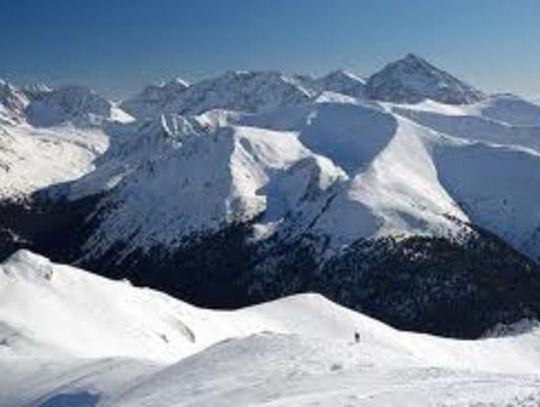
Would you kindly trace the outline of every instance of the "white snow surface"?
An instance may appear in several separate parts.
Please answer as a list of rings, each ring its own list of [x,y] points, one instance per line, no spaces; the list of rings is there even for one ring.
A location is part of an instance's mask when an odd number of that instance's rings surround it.
[[[469,221],[493,232],[533,259],[540,260],[540,199],[530,186],[537,183],[540,148],[540,107],[514,95],[484,95],[418,57],[410,55],[370,78],[390,92],[397,83],[399,98],[377,96],[387,101],[368,100],[349,90],[349,85],[364,86],[362,79],[344,71],[336,71],[320,79],[274,72],[232,72],[190,85],[178,79],[145,89],[141,94],[117,107],[86,88],[72,87],[52,90],[40,85],[21,91],[5,82],[0,119],[0,198],[25,195],[50,186],[50,195],[72,200],[104,192],[98,227],[85,246],[88,256],[102,253],[116,243],[124,243],[123,256],[140,249],[146,251],[158,246],[173,250],[186,237],[200,237],[235,222],[257,220],[253,237],[260,240],[281,232],[291,238],[305,232],[328,237],[328,249],[334,252],[360,238],[420,235],[454,236]]]
[[[432,159],[436,168],[440,185],[460,207],[470,221],[495,233],[519,250],[536,260],[540,259],[539,240],[540,221],[539,212],[540,196],[529,186],[537,184],[540,167],[540,111],[538,107],[518,97],[509,95],[497,95],[475,104],[452,107],[450,113],[447,106],[434,103],[424,103],[419,108],[408,106],[387,106],[392,111],[440,134],[439,141],[432,150]]]
[[[125,256],[137,249],[148,250],[158,245],[171,249],[181,244],[182,237],[201,237],[232,223],[248,221],[263,215],[254,229],[255,238],[263,239],[285,230],[290,238],[304,231],[329,237],[328,251],[338,250],[360,238],[420,235],[453,236],[462,230],[463,222],[472,222],[497,234],[513,246],[534,259],[540,258],[540,220],[538,216],[540,200],[529,187],[537,181],[540,149],[540,131],[536,106],[514,96],[498,95],[470,105],[446,105],[432,100],[413,105],[372,102],[326,92],[310,102],[292,106],[282,106],[259,113],[212,109],[198,116],[167,115],[105,127],[111,148],[94,162],[96,168],[60,192],[71,200],[105,191],[109,192],[100,205],[100,225],[85,246],[87,255],[99,255],[116,243],[129,241],[122,250]]]
[[[52,89],[42,84],[36,84],[19,89],[12,85],[0,80],[0,200],[11,200],[24,199],[38,190],[77,179],[96,168],[95,161],[109,148],[110,138],[104,129],[111,123],[127,123],[134,119],[108,101],[89,89],[79,86],[69,86],[58,89]]]
[[[70,181],[80,177],[94,169],[94,160],[107,149],[109,142],[108,137],[99,129],[83,129],[74,127],[70,125],[50,128],[36,128],[26,124],[21,124],[17,126],[0,126],[0,200],[5,199],[13,200],[22,199],[40,189],[53,185]]]
[[[361,314],[348,310],[314,294],[298,295],[234,311],[217,311],[198,308],[149,289],[135,287],[124,281],[112,281],[69,266],[55,264],[40,256],[22,249],[0,266],[0,405],[12,407],[23,406],[263,406],[338,406],[449,405],[462,406],[485,405],[537,405],[540,397],[540,329],[538,324],[529,324],[517,334],[473,340],[455,340],[399,331]],[[360,334],[360,343],[353,342],[354,331]]]
[[[101,204],[104,208],[115,207],[104,216],[98,230],[85,245],[85,251],[90,254],[106,250],[113,243],[130,235],[130,242],[123,254],[127,255],[133,248],[150,248],[156,242],[171,247],[180,244],[179,237],[215,231],[228,224],[249,221],[268,209],[268,216],[275,215],[278,206],[284,206],[280,212],[285,213],[308,191],[324,190],[337,180],[345,177],[342,171],[325,158],[314,155],[300,143],[294,133],[239,126],[223,126],[211,133],[198,133],[196,127],[189,126],[175,132],[172,138],[165,133],[152,131],[144,134],[147,144],[149,135],[162,140],[159,147],[151,147],[156,154],[150,155],[141,138],[134,146],[142,148],[144,160],[136,160],[136,166],[128,173],[121,174],[121,180]],[[307,160],[313,164],[301,179],[287,178],[288,185],[279,181],[288,170]],[[81,180],[91,185],[107,166]],[[123,162],[133,162],[132,157],[128,156]],[[293,199],[292,191],[299,196],[297,200]],[[315,184],[303,182],[313,178]],[[106,174],[97,181],[109,179]],[[170,143],[165,139],[182,141]]]

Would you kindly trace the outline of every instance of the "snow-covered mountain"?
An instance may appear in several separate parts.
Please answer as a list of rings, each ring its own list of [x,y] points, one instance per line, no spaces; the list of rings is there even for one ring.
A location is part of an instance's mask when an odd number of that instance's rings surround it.
[[[540,255],[540,245],[531,239],[540,223],[531,222],[536,200],[529,190],[540,164],[534,154],[509,145],[501,150],[496,131],[480,146],[473,144],[474,136],[455,140],[454,128],[458,129],[470,119],[519,133],[524,127],[509,129],[510,123],[498,125],[492,118],[503,109],[498,98],[493,103],[471,106],[469,116],[443,116],[444,120],[454,120],[453,128],[439,128],[437,123],[425,128],[424,111],[386,108],[375,104],[326,102],[313,104],[287,132],[244,125],[245,117],[223,116],[224,122],[209,126],[204,115],[194,119],[195,123],[174,132],[181,143],[166,144],[167,148],[155,147],[153,139],[167,139],[167,131],[159,126],[144,125],[142,133],[119,150],[126,154],[138,154],[131,160],[137,167],[118,182],[118,171],[108,172],[122,160],[112,160],[70,187],[74,199],[100,192],[94,185],[111,184],[114,177],[116,186],[100,205],[100,225],[95,234],[97,241],[89,240],[88,251],[105,249],[124,240],[126,232],[131,238],[124,250],[150,249],[154,246],[177,247],[185,236],[214,233],[226,225],[248,222],[262,215],[255,229],[275,232],[286,225],[304,200],[314,203],[310,211],[302,210],[301,221],[294,216],[296,233],[309,233],[325,237],[335,249],[362,239],[398,235],[456,235],[469,222],[501,234],[518,248],[529,247],[526,252],[536,258]],[[486,165],[495,160],[515,192],[502,188],[501,177],[490,181],[474,170],[468,175],[468,192],[459,192],[465,187],[462,158],[470,154],[471,166]],[[531,134],[524,135],[519,145],[534,149],[538,139],[534,134],[539,128],[527,126]],[[289,194],[303,184],[297,200],[288,203]],[[280,116],[297,115],[297,110],[280,108]],[[480,206],[481,217],[466,212]],[[487,196],[476,194],[483,188],[490,188]],[[258,121],[252,114],[247,120],[250,125]],[[309,230],[299,227],[309,219]],[[330,187],[332,200],[323,192]],[[511,218],[502,214],[513,211]],[[324,213],[316,212],[324,206]]]
[[[304,291],[320,291],[334,300],[403,328],[473,338],[502,321],[515,321],[540,309],[538,264],[540,259],[540,196],[531,189],[540,175],[540,108],[526,100],[510,95],[486,96],[419,58],[410,55],[372,76],[366,84],[356,76],[338,70],[320,79],[274,72],[233,72],[189,85],[178,80],[146,88],[142,93],[118,106],[84,88],[10,90],[25,97],[19,122],[4,123],[0,137],[0,185],[2,193],[0,224],[0,254],[6,255],[19,247],[28,247],[66,262],[77,262],[89,269],[112,277],[128,277],[138,284],[149,285],[198,304],[217,306],[238,306]],[[26,197],[26,205],[6,199],[21,194]]]
[[[366,91],[368,96],[373,99],[401,103],[417,103],[423,100],[428,99],[449,104],[466,104],[480,101],[484,97],[483,93],[432,65],[423,59],[413,54],[409,54],[404,58],[388,65],[380,71],[370,77],[366,85]]]
[[[330,91],[358,98],[361,98],[365,96],[365,91],[366,81],[362,78],[350,72],[342,70],[336,70],[317,80],[316,85],[320,87],[321,90]]]
[[[1,82],[0,87],[0,200],[23,200],[39,189],[78,178],[95,168],[92,162],[108,149],[109,139],[100,126],[111,118],[111,104],[90,90],[79,87],[72,87],[53,90],[43,85],[34,85],[20,89],[8,83]]]
[[[128,113],[135,117],[143,117],[147,116],[152,117],[161,115],[169,109],[169,105],[174,104],[176,100],[190,85],[180,78],[173,78],[172,80],[156,85],[151,85],[144,88],[142,92],[130,99],[125,101],[121,104],[121,108]]]
[[[157,85],[148,86],[140,93],[122,103],[120,108],[135,117],[142,118],[154,117],[163,114],[199,114],[216,109],[253,113],[272,110],[282,107],[287,107],[304,104],[326,91],[357,98],[364,98],[365,80],[354,74],[343,70],[336,70],[323,77],[317,79],[304,75],[287,75],[282,73],[270,71],[249,72],[245,71],[229,72],[219,77],[201,81],[190,86],[183,80],[175,78],[168,82]]]
[[[67,122],[71,122],[83,127],[92,126],[99,126],[102,122],[110,117],[112,113],[112,104],[104,98],[88,88],[80,86],[68,86],[49,91],[46,90],[35,93],[26,109],[26,116],[29,123],[36,127],[48,127],[57,126]]]
[[[537,322],[525,321],[476,341],[461,341],[399,331],[366,316],[343,308],[319,295],[304,294],[234,311],[216,311],[198,308],[155,291],[132,286],[129,282],[108,280],[69,266],[60,265],[27,251],[18,251],[0,266],[0,404],[8,406],[159,406],[182,405],[205,406],[227,404],[238,406],[267,405],[270,400],[277,405],[334,405],[338,402],[368,405],[400,404],[429,406],[442,404],[463,405],[490,403],[497,405],[534,403],[540,396],[540,355],[537,344],[540,334]],[[360,343],[354,341],[354,332],[359,333]]]
[[[0,127],[0,202],[6,200],[15,200],[26,201],[31,194],[40,189],[79,178],[94,169],[94,160],[108,148],[109,141],[106,135],[99,129],[78,129],[71,126],[52,129],[42,129],[34,128],[26,124],[14,127],[8,126],[4,128]]]
[[[0,124],[5,123],[10,124],[20,122],[22,118],[23,112],[28,103],[28,100],[24,93],[11,84],[1,79],[0,80]]]
[[[308,101],[312,95],[311,91],[302,86],[303,81],[295,77],[277,72],[258,72],[236,71],[227,73],[219,77],[200,81],[188,87],[183,82],[173,81],[159,89],[157,93],[155,88],[147,88],[139,95],[124,102],[121,107],[129,113],[139,118],[150,117],[165,113],[173,113],[185,115],[199,114],[214,109],[222,109],[246,112],[257,112],[274,108],[298,104]]]

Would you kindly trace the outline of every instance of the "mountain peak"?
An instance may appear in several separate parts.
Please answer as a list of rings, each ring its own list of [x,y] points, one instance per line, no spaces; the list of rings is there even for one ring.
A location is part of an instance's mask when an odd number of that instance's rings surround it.
[[[173,78],[166,82],[164,82],[159,86],[163,88],[174,89],[180,89],[180,90],[188,88],[190,85],[189,83],[181,78],[177,77],[173,77]]]
[[[17,122],[21,120],[23,112],[25,108],[28,103],[28,99],[20,90],[10,83],[1,79],[0,80],[0,106],[6,110],[9,121],[10,120]]]
[[[338,69],[330,72],[322,78],[321,79],[327,78],[346,79],[355,80],[353,81],[361,82],[365,83],[365,80],[359,76],[347,70],[342,69]]]
[[[166,110],[166,106],[175,100],[190,87],[189,83],[178,77],[174,77],[168,81],[164,81],[160,83],[147,86],[139,93],[132,98],[124,101],[121,105],[121,108],[134,117],[154,117],[158,116]]]
[[[418,62],[422,63],[423,62],[428,62],[423,58],[421,57],[416,54],[412,53],[408,53],[403,59],[402,57],[402,61],[414,62]]]
[[[365,80],[358,76],[346,70],[339,69],[331,72],[316,81],[321,90],[326,91],[330,91],[339,93],[354,97],[363,97],[365,89]]]
[[[484,98],[483,93],[433,65],[418,55],[410,53],[403,58],[389,64],[370,78],[367,84],[367,92],[369,97],[373,99],[401,103],[417,103],[429,99],[448,104],[469,104],[479,101]]]

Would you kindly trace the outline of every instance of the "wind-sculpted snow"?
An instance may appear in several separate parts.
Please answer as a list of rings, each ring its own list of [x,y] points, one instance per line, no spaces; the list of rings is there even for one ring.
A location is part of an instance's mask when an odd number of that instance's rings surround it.
[[[404,58],[388,65],[379,72],[370,77],[366,85],[366,93],[368,97],[378,100],[400,103],[417,103],[429,99],[449,104],[464,104],[473,103],[483,99],[484,95],[478,90],[462,82],[451,75],[437,68],[418,56],[410,54]]]
[[[320,103],[307,115],[307,122],[300,132],[299,139],[305,146],[317,153],[327,157],[350,174],[357,172],[364,167],[370,164],[376,155],[390,142],[397,128],[397,122],[391,114],[386,113],[376,106],[333,103]]]
[[[0,404],[13,407],[73,405],[96,406],[166,406],[177,405],[210,406],[228,404],[237,406],[278,405],[397,405],[476,405],[480,403],[534,405],[540,397],[540,355],[537,344],[540,332],[534,324],[519,334],[464,341],[399,331],[364,315],[351,311],[314,294],[299,295],[233,311],[216,311],[198,308],[150,289],[133,287],[129,282],[108,280],[72,267],[56,264],[27,251],[19,251],[0,267]],[[360,342],[353,340],[356,331]]]

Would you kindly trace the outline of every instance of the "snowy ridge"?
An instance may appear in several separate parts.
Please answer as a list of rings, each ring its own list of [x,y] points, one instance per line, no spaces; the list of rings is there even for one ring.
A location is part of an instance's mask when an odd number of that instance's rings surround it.
[[[496,233],[515,247],[538,261],[540,253],[538,247],[540,221],[536,215],[538,211],[538,196],[527,186],[537,182],[540,148],[540,129],[538,125],[540,110],[535,106],[516,96],[498,95],[476,104],[458,108],[448,115],[447,108],[435,105],[424,106],[417,110],[409,107],[394,108],[395,112],[425,126],[455,138],[446,143],[447,147],[438,146],[434,151],[434,160],[442,187],[457,201],[472,222]]]
[[[353,73],[342,70],[336,70],[317,80],[316,84],[321,90],[334,92],[357,98],[361,98],[365,96],[365,91],[366,81]]]
[[[293,77],[276,72],[251,72],[238,71],[227,73],[219,77],[198,82],[188,87],[179,86],[175,85],[171,92],[166,86],[158,96],[159,101],[149,100],[148,95],[141,94],[133,99],[124,102],[121,107],[136,117],[142,118],[164,113],[175,113],[185,115],[200,114],[213,109],[223,109],[247,112],[257,112],[283,106],[299,104],[306,102],[312,97],[312,93],[302,86],[301,82]],[[149,93],[148,89],[142,93]],[[161,94],[166,90],[166,95]],[[157,104],[160,109],[155,109]]]
[[[125,101],[121,104],[121,108],[131,115],[135,117],[156,116],[167,111],[169,105],[175,103],[175,99],[179,97],[190,85],[178,77],[171,80],[157,85],[151,85],[144,88],[142,92],[130,99]]]
[[[31,100],[38,99],[44,94],[52,91],[53,89],[47,85],[43,83],[32,83],[34,84],[30,84],[23,87],[22,90],[27,97]]]
[[[437,135],[406,121],[397,120],[395,132],[383,151],[374,158],[364,170],[356,173],[345,190],[333,200],[327,211],[322,216],[313,228],[334,238],[337,244],[348,244],[360,238],[369,238],[375,236],[421,235],[425,234],[438,236],[459,233],[460,225],[449,219],[459,219],[463,222],[468,222],[468,217],[460,209],[452,197],[439,183],[437,172],[431,153]],[[333,225],[340,225],[339,230]]]
[[[168,148],[165,152],[144,164],[137,161],[138,167],[123,180],[99,206],[103,209],[99,229],[87,243],[86,252],[94,254],[109,248],[111,243],[122,241],[127,235],[132,237],[128,250],[139,248],[151,249],[156,242],[170,248],[179,245],[182,237],[215,231],[228,224],[245,222],[253,219],[264,211],[267,206],[286,205],[283,211],[293,207],[288,205],[286,199],[290,199],[275,186],[264,195],[262,188],[294,164],[310,157],[314,157],[312,171],[321,166],[330,180],[316,188],[324,188],[343,175],[331,163],[317,158],[300,144],[293,133],[279,132],[248,127],[222,127],[209,134],[203,133],[186,138],[184,142]],[[90,183],[101,171],[97,171],[87,177]],[[107,240],[97,237],[104,234]]]
[[[334,304],[318,295],[305,294],[235,311],[212,311],[194,307],[151,290],[133,287],[127,282],[107,280],[71,267],[58,265],[27,251],[19,251],[0,267],[0,371],[7,374],[0,375],[0,401],[9,406],[44,405],[87,400],[85,405],[124,406],[215,405],[226,401],[238,406],[262,405],[270,399],[277,405],[308,405],[316,401],[325,406],[348,401],[368,405],[403,402],[413,405],[435,405],[445,402],[455,405],[468,405],[478,402],[508,403],[535,399],[539,396],[540,358],[537,343],[540,334],[537,326],[519,335],[468,341],[460,341],[398,331],[372,319]],[[360,344],[352,341],[355,330],[360,336]]]
[[[60,197],[67,197],[73,201],[88,196],[112,190],[124,179],[136,171],[146,171],[154,166],[156,161],[163,159],[181,147],[186,140],[198,136],[201,129],[197,121],[189,119],[176,115],[165,115],[140,122],[138,121],[126,123],[113,123],[105,127],[105,132],[111,142],[107,151],[96,159],[96,170],[87,174],[75,183],[68,184],[68,191],[65,184],[57,188],[51,188],[47,193],[54,196],[57,192]]]

